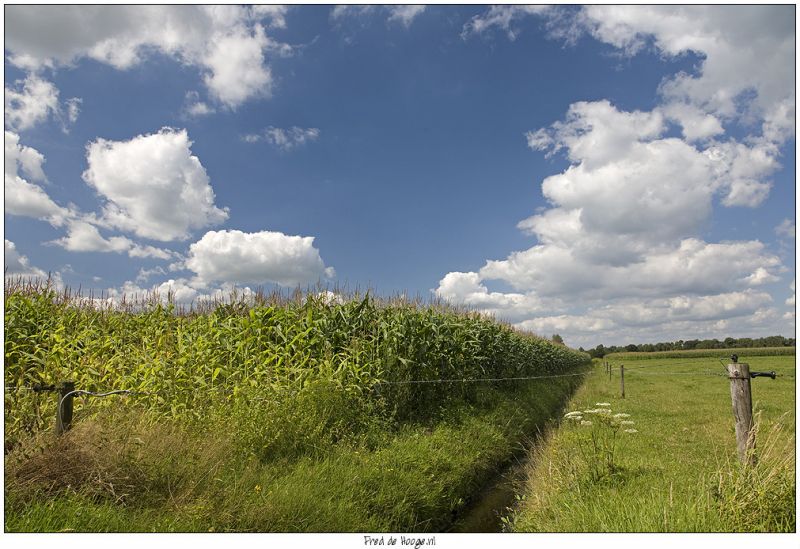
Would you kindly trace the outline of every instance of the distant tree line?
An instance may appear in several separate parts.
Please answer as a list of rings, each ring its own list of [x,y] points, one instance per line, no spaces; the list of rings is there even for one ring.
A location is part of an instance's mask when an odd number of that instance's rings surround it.
[[[623,346],[605,346],[601,344],[594,348],[586,350],[581,347],[579,350],[589,353],[593,358],[601,358],[607,354],[621,352],[646,352],[669,351],[700,349],[751,348],[762,347],[795,347],[795,339],[776,335],[760,338],[736,338],[728,337],[721,341],[717,339],[691,340],[680,340],[672,342],[667,342],[640,344],[630,344]]]

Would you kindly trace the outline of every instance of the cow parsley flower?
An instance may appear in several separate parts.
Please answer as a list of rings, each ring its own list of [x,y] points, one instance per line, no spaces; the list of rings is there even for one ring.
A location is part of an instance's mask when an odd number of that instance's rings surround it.
[[[592,425],[592,421],[582,420],[580,423],[581,426],[588,426]]]
[[[618,414],[614,414],[614,418],[620,419],[622,418],[626,418],[630,417],[630,414],[624,413],[616,413]]]
[[[638,430],[631,428],[629,429],[625,429],[625,432],[628,433],[637,433],[638,431]]]

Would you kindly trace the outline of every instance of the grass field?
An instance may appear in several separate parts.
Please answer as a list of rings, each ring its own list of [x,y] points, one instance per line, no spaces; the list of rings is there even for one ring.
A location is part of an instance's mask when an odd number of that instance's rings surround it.
[[[520,503],[512,519],[512,530],[519,532],[683,532],[794,531],[796,527],[795,506],[795,357],[783,356],[748,356],[751,371],[777,371],[778,379],[758,378],[752,380],[753,407],[759,424],[756,442],[759,464],[753,469],[742,468],[737,462],[729,384],[719,359],[685,356],[681,358],[642,360],[625,369],[625,399],[620,398],[620,376],[617,368],[609,381],[602,362],[595,361],[594,371],[574,396],[568,409],[582,412],[553,425],[546,443],[532,456]],[[609,408],[612,414],[597,413],[598,408]],[[612,458],[610,451],[612,438],[615,442]],[[614,414],[630,414],[614,420]],[[634,422],[615,427],[620,421]]]

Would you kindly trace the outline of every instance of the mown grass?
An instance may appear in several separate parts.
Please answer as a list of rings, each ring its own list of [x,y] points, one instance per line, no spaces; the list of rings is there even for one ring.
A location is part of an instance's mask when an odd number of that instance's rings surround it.
[[[726,359],[735,353],[743,363],[748,357],[757,356],[795,356],[795,347],[751,347],[746,348],[706,349],[697,349],[673,351],[639,352],[632,352],[612,353],[605,355],[604,360],[612,361],[631,360],[646,360],[676,358],[721,358]]]
[[[625,370],[626,399],[620,398],[618,369],[609,381],[601,361],[596,362],[595,370],[568,405],[569,410],[592,409],[597,402],[609,402],[614,413],[629,413],[638,432],[626,435],[615,453],[615,466],[610,473],[596,479],[591,456],[581,457],[581,447],[585,448],[590,427],[566,419],[559,425],[553,425],[546,443],[533,455],[522,497],[512,521],[514,532],[786,532],[795,530],[795,366],[793,357],[751,357],[747,358],[752,370],[776,370],[778,379],[755,378],[752,382],[754,408],[759,425],[756,443],[759,462],[755,468],[744,468],[737,462],[729,384],[719,360],[702,358],[662,359],[643,361]]]
[[[6,530],[11,531],[380,531],[436,531],[445,528],[467,504],[471,494],[509,458],[517,445],[556,412],[581,377],[515,381],[404,383],[445,379],[472,380],[580,373],[588,362],[588,356],[477,315],[435,304],[381,302],[364,295],[342,300],[311,294],[282,300],[261,296],[183,312],[157,299],[107,308],[44,287],[6,285],[5,384],[12,389],[70,379],[86,390],[133,389],[135,395],[76,399],[74,427],[65,437],[53,438],[54,395],[21,390],[6,392]]]

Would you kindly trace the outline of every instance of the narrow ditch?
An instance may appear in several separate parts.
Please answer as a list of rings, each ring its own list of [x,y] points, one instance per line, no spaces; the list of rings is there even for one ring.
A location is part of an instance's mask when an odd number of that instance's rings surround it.
[[[518,456],[486,485],[476,495],[472,503],[462,512],[448,531],[452,533],[501,533],[504,527],[503,518],[511,513],[520,486],[525,477],[527,461],[527,451]]]
[[[537,445],[544,444],[547,439],[546,433],[551,429],[557,428],[569,400],[583,383],[583,377],[579,383],[573,385],[556,408],[557,412],[546,422],[536,428],[535,432],[524,439],[522,445],[488,482],[478,491],[467,505],[457,516],[447,532],[454,533],[500,533],[504,531],[504,519],[511,514],[516,503],[516,497],[523,489],[527,468]]]

